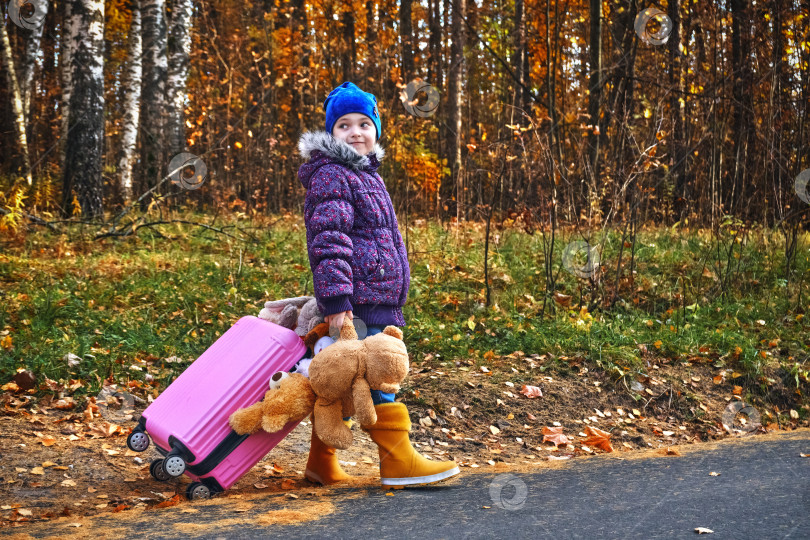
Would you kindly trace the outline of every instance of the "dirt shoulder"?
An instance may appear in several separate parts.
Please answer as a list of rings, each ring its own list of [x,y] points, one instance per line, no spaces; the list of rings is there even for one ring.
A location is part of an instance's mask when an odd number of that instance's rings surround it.
[[[808,427],[808,422],[791,417],[789,405],[776,412],[776,405],[757,402],[748,408],[732,378],[720,380],[710,364],[679,362],[651,366],[653,375],[631,389],[599,372],[589,372],[577,358],[565,359],[571,369],[565,374],[538,371],[544,358],[515,355],[483,367],[461,361],[452,369],[434,366],[428,361],[415,365],[400,398],[409,406],[413,427],[411,438],[419,450],[433,460],[455,459],[467,473],[554,466],[611,450],[610,456],[679,455],[692,445],[733,437],[751,437]],[[106,410],[81,398],[65,403],[51,396],[37,398],[6,392],[0,399],[0,527],[25,529],[28,524],[59,519],[81,519],[100,514],[158,509],[185,503],[186,477],[162,483],[149,476],[149,464],[158,455],[153,446],[140,455],[126,448],[126,433],[143,406],[131,411],[114,411],[115,399]],[[303,479],[311,426],[305,421],[221,498],[235,499],[262,495],[292,498],[330,492]],[[366,488],[378,487],[377,448],[356,425],[354,447],[338,453],[347,471],[356,476],[351,484]],[[510,380],[511,373],[516,381],[529,379],[543,394],[532,399],[521,393],[524,383]],[[556,439],[559,445],[544,441],[544,428],[555,428],[569,440]]]

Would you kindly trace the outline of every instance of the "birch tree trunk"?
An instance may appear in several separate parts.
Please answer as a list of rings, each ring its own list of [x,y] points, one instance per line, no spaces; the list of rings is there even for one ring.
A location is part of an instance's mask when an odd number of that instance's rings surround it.
[[[41,41],[44,25],[44,20],[47,14],[48,6],[48,2],[40,1],[36,6],[37,15],[42,17],[40,23],[30,30],[30,34],[26,43],[25,53],[21,68],[21,90],[23,105],[23,113],[26,120],[26,126],[29,122],[31,98],[33,91],[33,80],[36,63],[36,58],[41,47]]]
[[[168,116],[167,134],[169,141],[169,156],[173,156],[186,150],[185,107],[187,82],[189,70],[191,47],[191,29],[193,10],[192,0],[174,0],[172,8],[172,14],[168,47],[169,54],[167,99],[168,105]]]
[[[165,0],[141,0],[142,39],[143,55],[141,126],[141,180],[144,191],[154,187],[162,177],[162,172],[166,163],[164,152],[165,144],[167,67],[167,34],[165,14]],[[144,208],[148,207],[152,197],[145,197],[142,202]]]
[[[119,160],[119,184],[124,201],[131,201],[133,194],[133,168],[136,158],[136,148],[140,114],[140,106],[142,75],[142,58],[141,15],[139,1],[135,0],[130,3],[131,17],[131,26],[128,38],[128,60],[125,71],[124,104],[123,102],[124,111],[122,123],[122,143],[121,156]]]
[[[24,174],[29,186],[32,185],[31,165],[26,134],[26,125],[23,107],[23,103],[17,78],[12,54],[10,41],[6,29],[5,24],[0,24],[0,37],[2,49],[2,54],[7,70],[7,76],[9,83],[12,105],[15,130],[17,133],[17,138],[24,164]]]
[[[103,183],[102,179],[103,167],[102,157],[104,145],[104,21],[105,7],[104,0],[68,0],[71,5],[72,20],[77,22],[73,54],[71,79],[73,84],[68,114],[70,121],[65,149],[65,164],[63,172],[63,192],[62,213],[67,216],[72,212],[73,189],[75,189],[83,216],[93,218],[101,216],[103,212],[102,193]]]

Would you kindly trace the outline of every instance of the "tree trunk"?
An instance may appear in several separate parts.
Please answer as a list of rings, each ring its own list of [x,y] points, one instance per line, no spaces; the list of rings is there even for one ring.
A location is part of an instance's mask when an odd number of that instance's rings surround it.
[[[442,32],[441,19],[439,9],[439,0],[428,0],[428,19],[429,41],[428,81],[428,82],[438,90],[442,90],[442,58],[441,54],[442,40]]]
[[[601,79],[602,61],[601,35],[602,31],[602,0],[590,0],[590,71],[588,107],[589,123],[593,126],[598,126],[600,119],[600,105],[602,85]],[[600,137],[597,132],[588,138],[590,142],[590,166],[592,189],[589,190],[588,199],[589,208],[591,208],[591,198],[596,195],[594,190],[599,174],[599,145]]]
[[[309,74],[309,61],[310,56],[307,42],[308,34],[308,24],[304,0],[292,0],[291,41],[289,46],[293,48],[293,54],[300,54],[301,62],[299,70],[294,67],[288,84],[295,85],[295,80]],[[305,103],[303,92],[293,92],[291,99],[291,107],[288,128],[288,135],[291,140],[296,140],[305,127],[304,119]]]
[[[400,21],[400,34],[402,61],[402,69],[401,76],[405,84],[414,79],[414,52],[412,14],[412,0],[401,0],[399,13]]]
[[[5,24],[0,24],[0,37],[2,50],[2,54],[7,70],[7,77],[9,84],[16,135],[20,151],[23,159],[24,171],[23,173],[30,187],[33,183],[26,131],[26,124],[22,98],[16,74],[11,45],[6,29]]]
[[[682,69],[682,27],[680,14],[681,0],[669,0],[668,15],[672,23],[672,28],[667,42],[669,57],[669,82],[670,88],[669,109],[670,117],[672,122],[670,140],[671,155],[670,164],[670,172],[674,184],[673,199],[674,219],[680,221],[687,217],[687,198],[688,198],[685,169],[684,112],[686,104],[686,97]]]
[[[367,0],[365,5],[366,9],[366,36],[365,36],[367,52],[367,58],[375,60],[379,53],[376,47],[378,38],[377,26],[377,3],[371,0]],[[371,85],[379,83],[379,74],[378,61],[366,62],[365,71],[365,83]],[[374,88],[373,93],[379,91]]]
[[[134,0],[130,2],[131,18],[131,26],[128,38],[128,59],[125,69],[125,77],[126,83],[124,87],[122,130],[122,147],[119,162],[119,184],[124,202],[131,201],[133,196],[133,168],[136,158],[136,148],[140,114],[140,104],[142,77],[142,57],[141,14],[138,0]]]
[[[102,216],[103,165],[102,158],[104,143],[104,22],[105,6],[103,0],[69,0],[73,21],[78,21],[71,78],[73,85],[69,110],[70,123],[66,145],[65,164],[63,175],[63,191],[62,212],[67,218],[72,212],[73,192],[75,188],[83,217],[93,218]]]
[[[37,15],[41,14],[41,23],[30,30],[30,34],[26,43],[25,52],[21,69],[21,85],[20,90],[22,95],[23,107],[23,113],[26,120],[26,126],[30,124],[29,120],[30,116],[31,98],[34,88],[33,82],[37,56],[40,51],[45,18],[48,10],[48,2],[40,2],[36,4]]]
[[[746,186],[753,184],[748,177],[748,148],[750,139],[752,106],[752,79],[749,67],[750,59],[750,43],[747,34],[751,24],[748,4],[748,0],[731,0],[732,20],[732,33],[733,105],[733,145],[734,151],[732,172],[731,191],[727,197],[726,213],[732,213],[745,204]]]
[[[60,163],[64,169],[65,148],[70,120],[69,116],[71,96],[73,86],[72,77],[73,53],[75,49],[78,29],[80,24],[76,15],[72,13],[72,7],[75,3],[70,0],[63,0],[63,16],[61,32],[61,46],[59,54],[59,59],[62,82],[62,96],[59,108],[61,116],[60,133]]]
[[[513,105],[517,110],[518,115],[515,121],[520,125],[528,125],[529,119],[524,116],[530,114],[530,98],[528,90],[530,85],[528,69],[528,54],[524,8],[524,0],[515,0],[513,47],[514,51],[512,58],[512,69],[519,82],[513,94]]]
[[[165,14],[165,0],[141,0],[143,62],[141,122],[141,164],[140,168],[142,188],[145,191],[154,187],[163,176],[163,172],[168,166],[165,157],[166,91],[168,67],[167,56],[167,34]],[[144,197],[142,207],[148,207],[152,197]]]
[[[453,0],[452,5],[452,14],[451,31],[452,35],[451,56],[448,91],[449,138],[450,143],[446,149],[446,157],[451,169],[451,176],[449,181],[443,181],[441,187],[441,198],[444,203],[446,212],[451,216],[454,212],[458,218],[460,209],[458,207],[458,187],[461,181],[462,167],[462,148],[463,140],[462,121],[463,91],[464,45],[465,37],[463,20],[466,16],[466,0]]]
[[[170,158],[186,150],[186,132],[185,125],[186,89],[189,68],[191,48],[191,34],[193,7],[192,0],[173,0],[169,34],[168,50],[167,109],[167,122],[166,134],[168,138],[168,154]]]
[[[355,67],[357,62],[356,53],[355,26],[355,17],[353,8],[350,3],[344,6],[344,10],[342,16],[343,38],[343,52],[342,59],[343,75],[344,81],[354,81],[355,77]]]

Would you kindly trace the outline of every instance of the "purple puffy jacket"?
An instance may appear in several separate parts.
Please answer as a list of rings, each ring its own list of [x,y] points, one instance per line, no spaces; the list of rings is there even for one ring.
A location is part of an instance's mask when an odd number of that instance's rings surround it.
[[[367,325],[406,325],[401,309],[406,300],[410,284],[410,271],[407,254],[390,197],[383,181],[376,171],[385,152],[377,143],[367,156],[360,155],[349,145],[324,131],[305,132],[299,139],[299,152],[307,161],[298,169],[298,178],[307,191],[304,210],[309,260],[314,280],[314,293],[323,316],[350,310]]]

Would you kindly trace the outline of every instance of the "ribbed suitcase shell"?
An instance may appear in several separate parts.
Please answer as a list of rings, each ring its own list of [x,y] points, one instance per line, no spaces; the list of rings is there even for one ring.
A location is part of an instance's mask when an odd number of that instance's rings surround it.
[[[303,357],[307,350],[301,338],[293,331],[254,316],[245,316],[239,320],[180,375],[142,414],[145,428],[155,444],[165,450],[171,449],[170,438],[183,444],[194,456],[188,468],[201,463],[232,432],[227,420],[235,410],[254,404],[262,399],[272,375],[278,371],[288,371]],[[260,431],[246,438],[211,471],[197,476],[188,470],[184,473],[193,479],[214,478],[222,489],[227,489],[259,461],[296,426],[298,422],[290,422],[282,431],[272,434]]]

